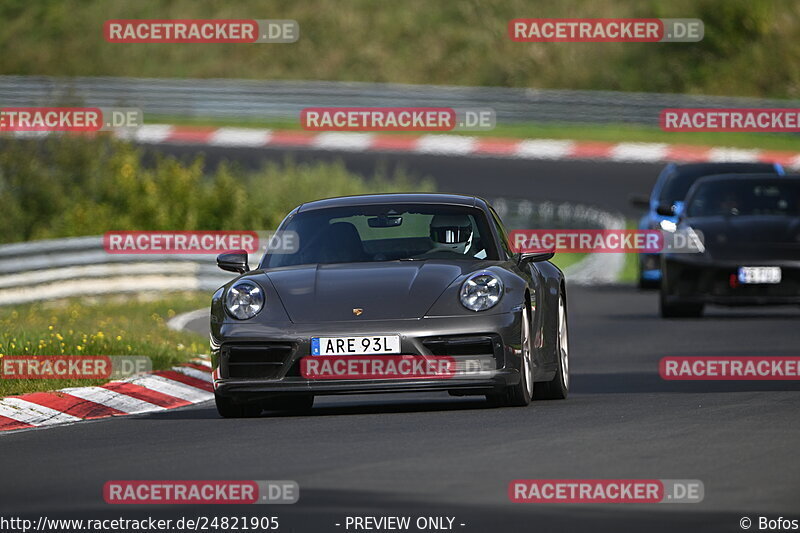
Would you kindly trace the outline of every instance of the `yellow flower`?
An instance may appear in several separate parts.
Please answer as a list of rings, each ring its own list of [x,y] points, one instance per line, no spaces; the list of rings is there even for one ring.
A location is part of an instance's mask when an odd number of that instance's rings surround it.
[[[56,338],[60,341],[64,340],[63,339],[63,336],[59,333],[56,333]]]
[[[75,348],[79,351],[82,351],[83,347],[79,345]]]
[[[122,339],[121,335],[118,335],[116,338],[117,341],[121,341]]]
[[[124,164],[121,170],[122,176],[126,178],[130,178],[133,174],[133,166],[127,163],[125,164]]]
[[[48,328],[51,332],[54,328],[54,326],[53,325],[49,325]]]
[[[102,331],[98,331],[96,335],[97,338],[103,339],[104,337],[104,335]]]

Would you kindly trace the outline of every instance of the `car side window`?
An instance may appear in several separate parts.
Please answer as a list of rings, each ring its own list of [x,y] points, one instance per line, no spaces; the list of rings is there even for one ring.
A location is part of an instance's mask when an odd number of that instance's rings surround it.
[[[507,232],[504,227],[499,217],[492,207],[490,210],[495,228],[500,239],[500,246],[504,255],[505,255],[504,259],[509,259],[515,254],[511,247]]]

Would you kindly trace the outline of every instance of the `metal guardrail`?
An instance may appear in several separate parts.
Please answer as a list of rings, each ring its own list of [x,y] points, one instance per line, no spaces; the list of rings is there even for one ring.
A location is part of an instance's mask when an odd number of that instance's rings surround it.
[[[0,76],[0,103],[5,106],[81,105],[103,107],[141,107],[146,114],[194,117],[242,119],[297,119],[302,108],[313,106],[397,106],[474,108],[489,107],[494,109],[499,122],[633,123],[657,125],[660,111],[672,107],[726,107],[777,108],[800,107],[800,100],[786,100],[701,96],[653,93],[628,93],[624,92],[411,85],[398,84],[302,81],[264,81],[237,79],[168,79],[89,77],[62,78],[39,76]]]
[[[626,220],[622,215],[609,212],[594,207],[566,202],[534,202],[522,199],[511,199],[497,198],[492,203],[508,229],[592,229],[621,230],[626,228]],[[624,253],[595,253],[588,255],[580,261],[569,266],[563,271],[568,284],[587,285],[609,284],[617,282],[624,266]]]
[[[92,236],[0,245],[0,305],[4,305],[76,296],[155,291],[185,291],[192,290],[213,291],[236,275],[217,269],[214,256],[191,254],[174,255],[170,254],[109,254],[103,249],[103,236]]]
[[[214,291],[236,275],[217,269],[214,255],[196,254],[109,254],[103,249],[103,236],[90,236],[0,245],[0,305],[6,305],[78,296],[157,291]],[[625,222],[623,218],[592,207],[561,203],[535,203],[525,200],[499,198],[492,202],[510,228],[518,229],[545,228],[574,228],[623,229]],[[571,283],[605,283],[615,281],[622,264],[621,254],[593,254],[580,263],[572,266],[566,273]],[[259,254],[251,254],[249,263],[257,264],[260,259]]]

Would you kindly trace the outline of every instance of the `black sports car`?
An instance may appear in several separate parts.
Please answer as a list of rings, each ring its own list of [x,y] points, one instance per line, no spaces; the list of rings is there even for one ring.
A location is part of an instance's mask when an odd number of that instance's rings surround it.
[[[772,174],[730,175],[707,176],[694,184],[687,195],[685,208],[677,224],[678,231],[703,235],[704,243],[699,254],[664,254],[662,258],[661,313],[663,317],[701,316],[705,304],[736,305],[800,304],[800,176],[777,177]]]
[[[439,194],[381,194],[325,199],[301,205],[288,214],[277,231],[294,232],[300,243],[293,253],[265,253],[257,269],[249,271],[245,252],[219,255],[218,266],[242,274],[213,294],[211,309],[211,341],[214,389],[218,412],[225,417],[257,416],[263,409],[309,409],[316,395],[382,392],[448,391],[453,395],[485,395],[493,404],[525,406],[534,398],[566,398],[569,382],[566,288],[563,273],[549,261],[554,252],[513,254],[500,218],[485,200],[470,196]]]
[[[777,175],[785,175],[784,169],[780,165],[773,163],[734,162],[708,162],[704,163],[688,163],[684,164],[668,163],[660,173],[649,197],[632,196],[631,201],[634,206],[646,208],[647,212],[639,221],[639,230],[655,230],[672,231],[684,206],[684,199],[691,186],[702,177],[723,174],[750,174],[773,173]],[[661,279],[660,262],[660,253],[639,253],[639,287],[643,289],[659,289]]]

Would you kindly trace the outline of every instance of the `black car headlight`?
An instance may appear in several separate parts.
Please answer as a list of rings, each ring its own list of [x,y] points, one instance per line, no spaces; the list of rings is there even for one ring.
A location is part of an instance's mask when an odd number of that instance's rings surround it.
[[[263,289],[255,283],[251,281],[239,281],[230,287],[227,291],[225,298],[225,306],[228,313],[236,319],[243,320],[251,318],[258,314],[264,306],[265,298]]]
[[[500,301],[503,293],[503,285],[501,280],[497,276],[490,272],[482,271],[473,274],[464,281],[460,290],[460,300],[462,305],[469,310],[478,312],[490,309]]]

